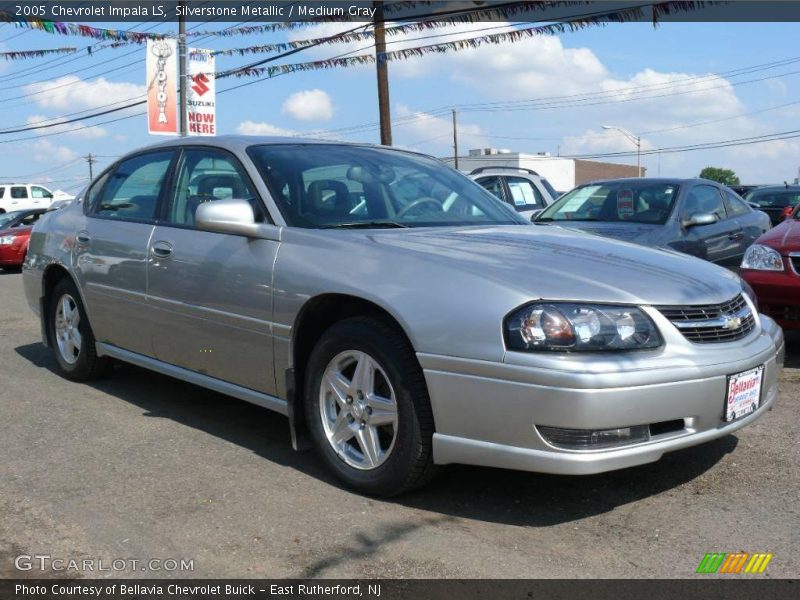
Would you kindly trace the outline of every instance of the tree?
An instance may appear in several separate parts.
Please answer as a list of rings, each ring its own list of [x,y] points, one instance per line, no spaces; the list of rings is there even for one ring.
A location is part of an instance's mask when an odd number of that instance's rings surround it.
[[[699,177],[710,180],[715,181],[728,186],[738,185],[740,184],[740,180],[733,170],[729,169],[714,167],[706,167],[700,172]]]

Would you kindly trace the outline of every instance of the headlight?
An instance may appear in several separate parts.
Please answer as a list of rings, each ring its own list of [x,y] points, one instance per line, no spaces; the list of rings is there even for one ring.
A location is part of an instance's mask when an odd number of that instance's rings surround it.
[[[589,305],[569,303],[538,303],[525,306],[511,313],[505,320],[506,343],[509,349],[527,351],[602,351],[633,350],[657,348],[663,343],[653,322],[639,308],[610,305]]]
[[[746,269],[773,271],[783,271],[784,267],[781,255],[775,250],[769,247],[758,244],[754,244],[747,249],[745,253],[741,264],[741,268]]]
[[[0,245],[9,245],[13,243],[15,239],[15,235],[7,235],[5,236],[0,236]]]

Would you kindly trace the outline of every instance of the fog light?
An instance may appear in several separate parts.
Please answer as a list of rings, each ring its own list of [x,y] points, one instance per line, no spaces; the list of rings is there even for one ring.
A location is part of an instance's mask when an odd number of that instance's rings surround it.
[[[649,427],[645,425],[634,426],[600,430],[572,429],[541,426],[537,426],[538,431],[548,443],[554,446],[574,450],[592,450],[618,447],[648,441],[649,437]]]

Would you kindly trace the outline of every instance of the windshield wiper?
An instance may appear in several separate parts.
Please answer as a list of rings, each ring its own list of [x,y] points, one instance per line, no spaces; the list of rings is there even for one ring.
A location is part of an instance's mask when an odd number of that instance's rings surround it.
[[[328,225],[321,227],[324,229],[359,229],[382,228],[407,228],[410,226],[394,221],[357,221],[353,222],[350,222]]]

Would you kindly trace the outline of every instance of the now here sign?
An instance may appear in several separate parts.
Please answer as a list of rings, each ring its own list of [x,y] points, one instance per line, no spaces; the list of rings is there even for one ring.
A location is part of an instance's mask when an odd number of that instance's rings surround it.
[[[187,107],[186,122],[188,135],[216,135],[215,65],[215,56],[208,50],[189,48],[187,55]]]

